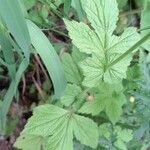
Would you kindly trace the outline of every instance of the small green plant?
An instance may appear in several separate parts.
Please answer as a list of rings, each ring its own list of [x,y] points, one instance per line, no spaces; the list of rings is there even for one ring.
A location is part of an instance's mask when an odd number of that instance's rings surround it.
[[[1,5],[0,6],[0,65],[6,67],[8,71],[8,78],[10,82],[7,92],[5,92],[1,103],[0,112],[0,135],[6,135],[7,114],[14,96],[15,96],[17,100],[18,90],[18,85],[22,77],[30,62],[30,55],[34,53],[35,54],[39,54],[45,65],[52,80],[54,87],[55,91],[55,95],[58,99],[63,92],[66,85],[66,80],[65,82],[64,74],[59,58],[52,45],[47,38],[37,26],[31,21],[25,18],[23,11],[22,2],[17,0],[13,1],[5,0],[0,0]],[[54,64],[58,66],[56,68]]]
[[[40,149],[49,150],[69,150],[78,149],[75,145],[79,142],[83,145],[83,149],[98,149],[121,150],[132,149],[129,142],[134,141],[134,128],[136,128],[130,119],[126,120],[125,115],[126,109],[131,109],[126,105],[129,103],[125,94],[126,88],[122,84],[126,78],[126,71],[132,59],[134,52],[138,50],[139,46],[145,42],[150,36],[150,32],[141,38],[135,27],[127,27],[121,35],[115,35],[115,31],[119,13],[118,6],[116,0],[82,0],[82,6],[87,16],[90,25],[88,25],[82,22],[71,21],[66,19],[64,21],[74,46],[71,54],[64,53],[61,59],[64,69],[67,82],[67,86],[63,96],[61,97],[59,102],[53,102],[53,104],[47,104],[36,107],[33,112],[33,116],[28,121],[24,129],[14,145],[17,148],[25,150],[42,150]]]

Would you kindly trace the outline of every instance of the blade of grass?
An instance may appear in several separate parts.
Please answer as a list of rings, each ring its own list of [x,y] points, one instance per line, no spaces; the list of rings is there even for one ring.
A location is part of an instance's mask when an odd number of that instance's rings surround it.
[[[7,63],[7,67],[9,74],[9,76],[12,78],[10,79],[14,79],[16,71],[16,68],[14,55],[12,50],[12,46],[7,37],[6,36],[7,33],[4,33],[3,31],[1,32],[0,33],[0,42],[2,49],[3,54],[5,61],[6,65]]]
[[[0,0],[0,15],[5,23],[8,29],[13,36],[16,41],[24,53],[25,57],[29,60],[29,54],[30,56],[29,50],[30,42],[30,38],[27,27],[26,22],[19,4],[19,1],[17,0]]]
[[[64,0],[64,13],[68,16],[69,11],[71,6],[72,0]]]
[[[84,17],[86,16],[84,11],[82,7],[81,0],[73,0],[72,4],[73,6],[76,10],[78,17],[80,21],[83,21]]]
[[[55,50],[50,42],[40,29],[38,26],[37,26],[32,22],[28,20],[27,19],[27,24],[29,32],[31,38],[31,42],[34,47],[44,63],[52,80],[55,92],[55,96],[58,98],[62,95],[66,86],[66,81],[64,76],[64,72],[62,68],[60,60]]]
[[[149,22],[150,14],[150,1],[149,0],[145,0],[144,3],[144,9],[142,10],[141,17],[140,25],[141,33],[142,37],[148,33],[146,32],[150,32],[150,27],[149,29],[150,25],[150,20]],[[149,40],[148,40],[144,43],[143,43],[142,47],[143,45],[143,49],[144,48],[149,51],[150,51],[150,37]],[[147,28],[147,30],[142,30],[143,28]]]
[[[1,109],[0,110],[0,130],[1,134],[3,131],[3,134],[5,134],[4,131],[5,133],[5,128],[7,117],[6,117],[10,107],[13,97],[15,94],[19,83],[22,76],[22,75],[26,69],[28,65],[28,60],[27,62],[26,58],[24,58],[20,65],[15,77],[14,81],[13,79],[12,81],[7,91],[7,92],[4,97]]]

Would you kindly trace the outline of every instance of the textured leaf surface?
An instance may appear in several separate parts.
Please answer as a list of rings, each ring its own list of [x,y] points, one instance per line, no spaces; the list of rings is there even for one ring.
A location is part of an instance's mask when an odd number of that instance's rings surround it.
[[[115,30],[118,17],[118,10],[116,0],[100,0],[102,1],[96,0],[82,0],[83,7],[91,24],[94,29],[93,30],[85,24],[72,21],[65,20],[66,25],[70,36],[74,45],[79,48],[80,51],[92,55],[89,57],[82,62],[81,61],[81,66],[83,73],[85,77],[82,85],[89,87],[93,87],[98,86],[101,80],[111,83],[117,82],[122,79],[126,77],[126,72],[128,64],[129,65],[133,55],[129,55],[123,59],[116,63],[112,65],[112,61],[113,62],[123,54],[132,46],[139,40],[139,36],[135,28],[131,27],[127,28],[123,33],[123,34],[119,36],[113,35],[113,31]]]
[[[14,145],[14,147],[16,147],[23,150],[41,150],[41,146],[43,148],[45,148],[45,140],[42,136],[38,136],[27,134],[24,135],[24,134],[20,136],[17,140]]]
[[[95,30],[99,38],[103,48],[104,47],[105,47],[107,43],[106,42],[108,37],[107,36],[112,34],[114,30],[116,27],[116,23],[118,19],[118,17],[119,11],[117,7],[117,3],[116,0],[87,0],[82,0],[83,7],[92,26]]]
[[[104,110],[108,116],[111,122],[114,124],[119,120],[120,116],[122,113],[122,105],[123,105],[125,101],[125,97],[123,93],[122,92],[122,88],[117,85],[112,85],[103,83],[103,85],[101,82],[101,86],[99,88],[100,94],[95,95],[95,100],[92,102],[87,102],[83,105],[79,111],[80,113],[84,113],[88,114],[97,115],[102,111]]]
[[[81,143],[82,144],[89,146],[93,148],[96,148],[97,146],[99,136],[98,131],[97,125],[90,119],[82,116],[76,115],[74,117],[73,127],[74,125],[74,132],[75,136]]]
[[[117,127],[116,126],[115,131],[117,134],[117,138],[120,139],[125,142],[130,142],[128,141],[132,140],[133,136],[132,130],[128,129],[121,129],[120,127]]]
[[[64,66],[65,76],[68,82],[73,83],[79,85],[80,85],[82,80],[77,66],[70,55],[71,54],[65,53],[64,53],[61,60],[62,60],[63,68]]]
[[[99,126],[99,134],[100,138],[103,137],[104,137],[108,140],[109,140],[111,135],[110,128],[110,124],[106,123],[105,123]]]
[[[126,144],[130,141],[132,140],[133,136],[133,131],[127,128],[122,128],[119,126],[113,126],[109,123],[105,123],[99,126],[100,143],[105,145],[103,146],[107,148],[107,149],[116,149],[116,148],[120,150],[127,150],[127,148]],[[111,138],[114,137],[114,141],[112,143]],[[110,142],[109,143],[108,145],[106,141]],[[105,144],[104,142],[105,140]],[[110,147],[111,145],[111,148]]]
[[[72,41],[73,44],[78,48],[79,48],[80,51],[88,54],[91,54],[93,51],[98,53],[99,55],[100,48],[99,50],[99,46],[102,46],[99,44],[99,40],[97,36],[88,26],[88,25],[85,24],[81,22],[79,23],[75,21],[71,21],[64,19],[64,21],[66,25],[69,32],[69,36],[71,37]]]
[[[130,141],[131,139],[132,141],[133,135],[132,130],[128,129],[121,129],[121,127],[117,126],[116,127],[114,132],[117,134],[117,139],[115,143],[114,144],[115,146],[122,150],[127,150],[126,143]]]
[[[81,92],[82,92],[80,87],[74,84],[72,85],[73,84],[68,84],[65,90],[64,94],[65,95],[61,97],[61,103],[65,105],[66,106],[68,106],[76,100],[79,94],[81,94]]]
[[[74,114],[73,113],[63,109],[56,106],[47,104],[48,105],[43,105],[36,108],[35,109],[33,113],[33,116],[29,119],[27,124],[26,124],[25,128],[22,133],[24,135],[28,134],[37,136],[41,136],[47,139],[46,146],[46,150],[73,150],[73,134],[74,132],[76,138],[83,144],[87,145],[95,149],[98,143],[98,128],[96,124],[91,119],[87,118]]]

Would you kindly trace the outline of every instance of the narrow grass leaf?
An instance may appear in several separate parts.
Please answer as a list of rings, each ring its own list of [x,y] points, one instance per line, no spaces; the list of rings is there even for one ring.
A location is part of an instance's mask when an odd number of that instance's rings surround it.
[[[8,33],[4,33],[3,31],[1,32],[0,33],[0,43],[3,54],[5,61],[6,65],[7,63],[7,67],[9,74],[9,76],[12,78],[10,79],[14,79],[16,71],[16,68],[14,55],[12,50],[12,46],[8,39],[6,35]]]
[[[8,29],[13,36],[16,41],[24,53],[25,56],[28,60],[30,55],[29,50],[30,42],[30,38],[27,27],[25,20],[23,16],[23,14],[20,7],[19,2],[18,0],[0,0],[0,15],[5,23]]]
[[[49,41],[46,37],[36,25],[32,22],[28,20],[27,19],[27,23],[31,40],[32,45],[33,45],[37,52],[40,56],[45,65],[52,80],[55,92],[55,95],[57,98],[61,96],[63,93],[66,86],[66,80],[65,82],[64,72],[62,68],[61,63],[57,54],[55,50]]]
[[[4,97],[1,109],[0,110],[0,132],[5,132],[5,127],[7,118],[6,117],[10,107],[13,97],[15,94],[19,83],[23,73],[27,67],[28,65],[28,61],[25,59],[24,58],[20,65],[17,72],[14,80],[12,80],[12,81],[7,91],[7,92]]]
[[[140,26],[141,24],[141,29],[148,28],[150,28],[150,20],[149,22],[150,14],[150,1],[149,0],[145,0],[144,7],[144,8],[141,15],[141,19]],[[149,39],[145,42],[141,45],[147,50],[150,51],[150,36]],[[149,32],[150,34],[150,29],[145,30],[141,31],[142,38],[144,36]]]

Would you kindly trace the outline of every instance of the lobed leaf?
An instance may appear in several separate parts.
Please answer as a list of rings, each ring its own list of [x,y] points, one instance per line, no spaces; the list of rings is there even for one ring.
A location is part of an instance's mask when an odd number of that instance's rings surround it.
[[[111,122],[114,124],[118,121],[122,113],[122,106],[125,102],[125,97],[123,93],[122,92],[122,87],[118,86],[119,85],[114,85],[103,83],[101,83],[101,86],[99,88],[100,94],[96,94],[95,96],[95,100],[91,102],[86,102],[79,110],[80,113],[88,114],[97,115],[102,111],[105,111]]]
[[[34,109],[33,116],[29,119],[27,124],[26,124],[25,128],[21,134],[22,135],[27,135],[33,136],[31,135],[38,136],[36,137],[41,136],[48,139],[46,142],[46,150],[64,150],[68,149],[69,150],[73,150],[73,133],[77,139],[83,144],[87,145],[93,148],[96,148],[98,143],[98,128],[96,124],[90,119],[80,116],[68,111],[53,105],[46,104],[38,107]],[[21,136],[15,144],[16,148],[20,145],[16,143],[20,143],[23,142],[21,138]]]
[[[72,104],[76,99],[79,100],[77,99],[78,95],[79,95],[83,92],[82,91],[80,87],[74,84],[73,85],[71,84],[67,84],[67,86],[65,90],[64,94],[61,98],[61,102],[64,106],[68,106]]]
[[[127,57],[122,59],[118,62],[114,64],[112,63],[123,55],[131,47],[139,40],[139,35],[136,31],[136,28],[130,27],[126,29],[120,36],[113,35],[114,29],[115,31],[118,15],[118,10],[116,0],[111,1],[109,0],[101,0],[103,1],[95,0],[88,0],[90,1],[82,0],[83,7],[91,24],[94,29],[92,29],[85,24],[84,23],[80,23],[73,21],[64,20],[68,30],[73,43],[80,51],[91,55],[87,58],[81,62],[81,66],[83,73],[85,77],[83,81],[83,85],[87,87],[95,87],[99,85],[102,80],[109,83],[114,83],[119,82],[126,77],[126,70],[129,65],[132,58],[131,52]]]

